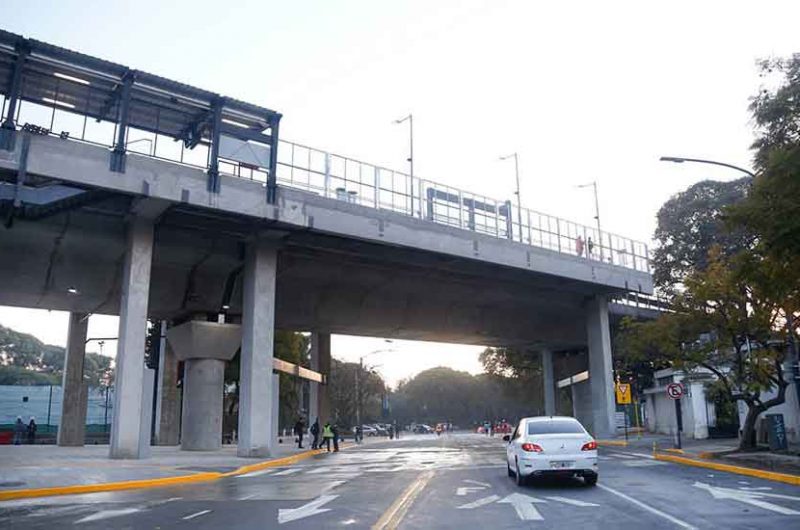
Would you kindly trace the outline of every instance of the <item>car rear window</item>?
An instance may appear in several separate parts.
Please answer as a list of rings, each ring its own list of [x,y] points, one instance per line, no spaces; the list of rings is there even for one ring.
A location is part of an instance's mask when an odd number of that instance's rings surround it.
[[[586,432],[581,425],[576,421],[562,420],[552,420],[550,421],[536,421],[528,423],[527,430],[528,435],[555,434],[582,434]]]

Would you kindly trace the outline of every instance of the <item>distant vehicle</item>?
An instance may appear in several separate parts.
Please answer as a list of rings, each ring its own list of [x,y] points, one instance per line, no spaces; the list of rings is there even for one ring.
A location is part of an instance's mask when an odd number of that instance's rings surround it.
[[[377,435],[375,430],[372,426],[368,425],[363,425],[362,428],[362,436],[373,436]],[[355,432],[357,427],[353,427],[353,432]]]
[[[413,428],[413,432],[416,434],[429,434],[433,432],[433,428],[425,424],[416,424]]]
[[[386,427],[384,425],[380,424],[372,424],[368,426],[370,427],[374,430],[374,434],[371,435],[375,436],[388,436],[388,431]]]
[[[507,442],[507,460],[508,476],[515,477],[517,485],[522,486],[529,478],[548,475],[582,477],[587,486],[594,486],[598,481],[597,444],[593,438],[577,420],[570,417],[548,416],[525,418],[521,420],[512,434],[503,436],[503,440]]]

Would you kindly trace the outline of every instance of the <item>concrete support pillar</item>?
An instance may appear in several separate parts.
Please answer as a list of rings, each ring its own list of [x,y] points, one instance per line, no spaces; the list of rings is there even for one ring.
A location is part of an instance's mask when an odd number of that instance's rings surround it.
[[[245,259],[243,293],[242,338],[240,366],[239,424],[238,457],[265,457],[271,455],[275,429],[273,425],[271,402],[273,398],[272,388],[273,384],[272,371],[274,340],[275,285],[277,266],[277,248],[268,241],[258,239],[248,245]]]
[[[84,364],[88,322],[89,314],[81,313],[70,313],[67,344],[62,382],[63,394],[61,416],[57,437],[58,446],[84,446],[88,389],[84,381]]]
[[[139,458],[146,458],[150,456],[151,452],[151,444],[153,421],[153,407],[155,387],[155,370],[145,367],[143,373],[142,397],[141,418],[141,426],[139,442]]]
[[[170,343],[163,339],[159,361],[158,403],[156,413],[156,445],[172,446],[180,444],[181,405],[181,390],[177,388],[178,372],[178,359]],[[167,331],[162,328],[162,336]]]
[[[544,407],[545,415],[551,416],[556,414],[555,387],[553,364],[552,351],[548,350],[542,350],[541,352],[543,376],[544,398]]]
[[[120,312],[116,364],[113,418],[111,433],[110,454],[111,458],[141,458],[140,440],[141,436],[142,423],[144,356],[146,326],[153,244],[153,221],[137,216],[128,224],[127,243],[122,276]]]
[[[326,381],[329,379],[331,370],[331,345],[330,334],[326,333],[316,333],[317,343],[318,371],[325,376]],[[320,421],[320,429],[327,421],[333,421],[331,414],[329,387],[327,383],[318,385],[318,397],[317,404]]]
[[[588,345],[589,369],[589,378],[592,407],[592,424],[589,430],[597,437],[606,437],[615,435],[615,424],[614,419],[615,407],[613,381],[613,369],[607,298],[597,295],[588,301],[586,305],[586,318]]]
[[[206,358],[204,359],[186,359],[184,366],[184,394],[182,418],[183,422],[181,448],[185,450],[216,450],[221,448],[223,403],[222,387],[224,382],[225,361],[218,359]]]
[[[272,401],[271,416],[273,432],[273,436],[280,437],[280,374],[276,373],[272,373]]]
[[[315,420],[319,418],[319,407],[320,383],[309,381],[309,398],[308,421],[308,425],[311,426]],[[319,373],[319,333],[313,332],[310,339],[310,369]]]

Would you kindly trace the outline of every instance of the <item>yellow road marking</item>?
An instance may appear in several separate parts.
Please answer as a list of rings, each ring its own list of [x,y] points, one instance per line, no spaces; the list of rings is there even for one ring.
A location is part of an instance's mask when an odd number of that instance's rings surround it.
[[[434,475],[434,471],[426,471],[420,475],[417,479],[408,486],[373,526],[371,530],[393,530],[397,528],[418,495],[425,487]]]

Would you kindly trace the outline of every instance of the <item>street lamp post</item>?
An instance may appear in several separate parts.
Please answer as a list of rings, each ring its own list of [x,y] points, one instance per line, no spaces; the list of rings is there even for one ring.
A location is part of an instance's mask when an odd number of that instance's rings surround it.
[[[355,376],[355,382],[356,412],[356,426],[357,428],[361,427],[361,403],[360,380],[360,375],[363,368],[363,360],[368,356],[383,352],[394,351],[390,348],[388,349],[381,349],[375,350],[364,355],[359,358],[359,364]],[[393,341],[389,339],[385,339],[385,342],[392,343]]]
[[[401,124],[407,121],[409,122],[409,156],[406,160],[409,162],[410,174],[411,200],[411,215],[414,216],[414,150],[413,127],[413,116],[410,112],[407,116],[394,121],[395,124]]]
[[[708,164],[730,168],[746,174],[751,177],[755,178],[755,174],[751,171],[731,164],[711,160],[680,157],[663,156],[658,160],[666,162],[681,163],[687,162]]]
[[[603,259],[603,254],[602,235],[599,208],[598,192],[597,187],[597,182],[593,180],[593,182],[577,186],[580,188],[586,188],[590,186],[593,188],[594,197],[595,203],[595,213],[596,227],[597,225],[599,251],[601,262]]]
[[[517,198],[517,210],[518,224],[520,232],[520,238],[522,241],[522,226],[521,205],[520,184],[520,180],[518,158],[518,154],[519,153],[515,152],[506,156],[502,156],[498,159],[502,160],[506,160],[513,157],[515,163],[515,167],[516,189],[515,194]]]

